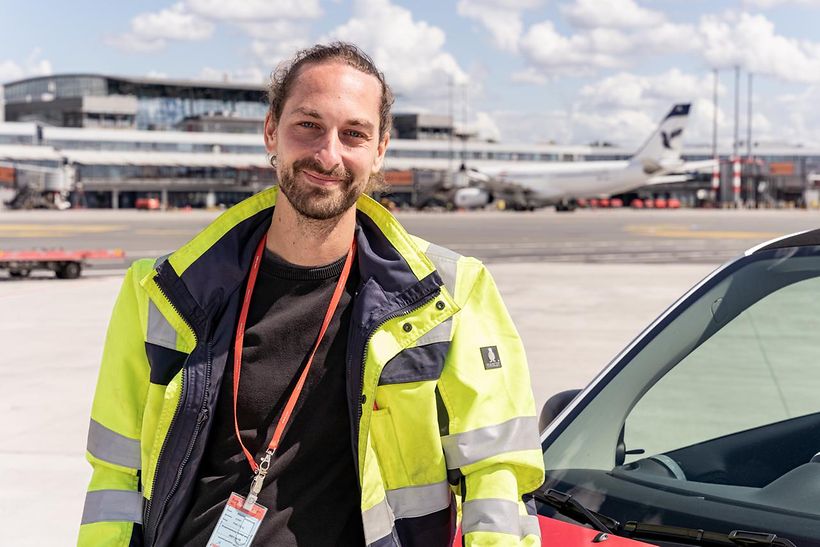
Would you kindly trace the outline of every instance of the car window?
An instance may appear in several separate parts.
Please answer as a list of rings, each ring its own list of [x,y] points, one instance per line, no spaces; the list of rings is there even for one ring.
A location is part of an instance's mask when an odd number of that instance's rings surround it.
[[[627,451],[626,463],[719,437],[820,411],[820,278],[813,278],[784,287],[758,301],[738,315],[678,363],[640,398],[626,419],[624,440]],[[720,297],[713,304],[713,310],[718,310],[720,303]]]
[[[820,245],[797,248],[777,248],[747,255],[713,273],[672,307],[621,353],[543,434],[546,480],[542,488],[566,492],[588,507],[622,522],[640,522],[729,533],[734,530],[756,530],[785,537],[802,546],[820,547],[820,291]],[[550,516],[550,509],[541,504],[538,511]]]

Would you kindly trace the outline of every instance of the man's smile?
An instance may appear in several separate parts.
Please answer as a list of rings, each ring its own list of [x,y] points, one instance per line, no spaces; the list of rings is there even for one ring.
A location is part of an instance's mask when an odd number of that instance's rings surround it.
[[[311,182],[318,185],[324,186],[328,186],[338,184],[341,182],[341,178],[321,174],[314,171],[306,170],[302,169],[301,172]]]

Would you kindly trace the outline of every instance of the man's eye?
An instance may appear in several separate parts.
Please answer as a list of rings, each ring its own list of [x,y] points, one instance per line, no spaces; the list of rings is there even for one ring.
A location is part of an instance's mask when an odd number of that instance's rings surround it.
[[[348,135],[354,138],[361,139],[367,138],[365,134],[355,130],[348,130]]]
[[[303,121],[298,124],[299,126],[307,128],[312,128],[319,127],[313,122],[307,121]]]

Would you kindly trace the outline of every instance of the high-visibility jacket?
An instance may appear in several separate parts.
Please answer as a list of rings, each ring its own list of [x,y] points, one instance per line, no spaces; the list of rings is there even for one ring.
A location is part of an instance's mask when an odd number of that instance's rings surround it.
[[[365,195],[357,201],[357,258],[361,281],[354,300],[347,350],[347,385],[353,454],[358,470],[365,541],[369,546],[444,546],[453,541],[457,510],[454,494],[459,494],[466,545],[540,545],[538,524],[521,497],[541,485],[544,473],[535,408],[522,344],[488,271],[481,263],[408,235],[391,214]],[[230,209],[175,253],[158,260],[137,260],[127,272],[109,326],[91,416],[87,452],[93,471],[84,509],[78,544],[92,546],[169,545],[189,506],[234,334],[244,285],[256,245],[270,225],[278,188],[272,187]]]

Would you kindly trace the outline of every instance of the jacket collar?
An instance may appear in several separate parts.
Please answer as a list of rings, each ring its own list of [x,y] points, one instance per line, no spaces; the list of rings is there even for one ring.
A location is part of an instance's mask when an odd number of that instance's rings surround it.
[[[279,189],[274,186],[255,195],[228,210],[182,247],[157,264],[154,270],[142,280],[142,284],[159,305],[168,305],[156,293],[156,288],[191,325],[195,333],[204,328],[208,317],[218,312],[222,305],[233,292],[241,288],[245,281],[256,245],[270,225]],[[433,278],[425,281],[442,285],[434,266],[392,214],[368,196],[362,195],[357,202],[357,222],[358,266],[363,283],[371,279],[387,294],[404,294],[419,282],[432,274]]]

